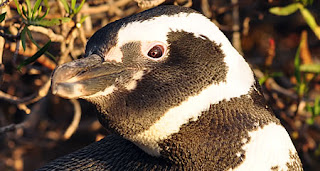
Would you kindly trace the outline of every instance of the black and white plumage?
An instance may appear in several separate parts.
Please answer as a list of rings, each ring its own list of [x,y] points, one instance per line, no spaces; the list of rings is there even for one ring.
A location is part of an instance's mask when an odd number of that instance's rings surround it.
[[[109,24],[95,33],[87,43],[85,58],[73,61],[58,67],[52,78],[52,93],[68,98],[83,98],[95,104],[100,112],[99,119],[103,125],[115,133],[78,151],[56,160],[45,166],[42,170],[55,169],[132,170],[302,170],[301,162],[288,134],[266,104],[252,71],[244,59],[233,47],[221,31],[208,19],[196,11],[186,8],[175,6],[160,6]]]

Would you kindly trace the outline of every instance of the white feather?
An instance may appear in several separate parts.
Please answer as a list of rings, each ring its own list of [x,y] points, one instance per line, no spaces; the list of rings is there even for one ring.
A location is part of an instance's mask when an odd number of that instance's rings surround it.
[[[295,148],[292,143],[290,137],[284,128],[280,125],[274,123],[270,123],[262,128],[261,127],[254,131],[249,132],[250,142],[242,147],[245,152],[245,158],[242,164],[233,170],[238,171],[269,171],[273,167],[277,166],[277,169],[285,171],[288,170],[287,164],[292,162],[289,154],[296,152]]]

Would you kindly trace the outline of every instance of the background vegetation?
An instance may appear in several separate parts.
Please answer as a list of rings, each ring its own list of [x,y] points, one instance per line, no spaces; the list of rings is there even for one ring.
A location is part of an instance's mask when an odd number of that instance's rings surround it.
[[[304,165],[305,170],[319,170],[320,166],[320,29],[320,0],[314,0],[207,0],[57,0],[36,0],[32,1],[2,0],[0,6],[0,170],[33,170],[58,157],[87,145],[104,137],[108,132],[100,125],[95,116],[95,110],[93,106],[82,100],[66,100],[52,95],[50,91],[50,77],[53,70],[57,65],[82,57],[87,39],[100,28],[110,22],[161,4],[172,4],[191,7],[201,12],[213,21],[225,33],[236,48],[246,59],[250,63],[264,90],[266,98],[277,116],[288,131],[298,151]]]

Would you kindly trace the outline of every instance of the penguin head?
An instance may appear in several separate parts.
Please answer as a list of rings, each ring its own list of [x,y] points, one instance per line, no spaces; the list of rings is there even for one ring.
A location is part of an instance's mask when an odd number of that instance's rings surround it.
[[[177,6],[160,6],[135,15],[127,17],[109,24],[97,31],[89,40],[86,47],[85,57],[59,66],[55,71],[52,77],[52,93],[67,98],[83,98],[95,104],[100,111],[99,118],[102,125],[134,143],[147,153],[156,156],[161,156],[161,149],[157,143],[169,138],[173,134],[178,133],[181,126],[197,121],[198,117],[212,105],[222,101],[248,94],[254,86],[255,80],[252,71],[241,55],[234,49],[224,34],[211,21],[201,14],[191,9]]]

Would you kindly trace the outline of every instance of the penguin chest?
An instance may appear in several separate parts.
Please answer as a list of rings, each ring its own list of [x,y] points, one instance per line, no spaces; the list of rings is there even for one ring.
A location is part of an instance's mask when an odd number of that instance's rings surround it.
[[[242,171],[268,170],[302,170],[302,166],[300,160],[288,134],[285,129],[280,124],[271,123],[270,124],[260,127],[256,130],[249,132],[249,139],[243,139],[242,141],[247,142],[242,148],[245,152],[244,156],[243,161],[239,166],[235,168],[230,170]]]

